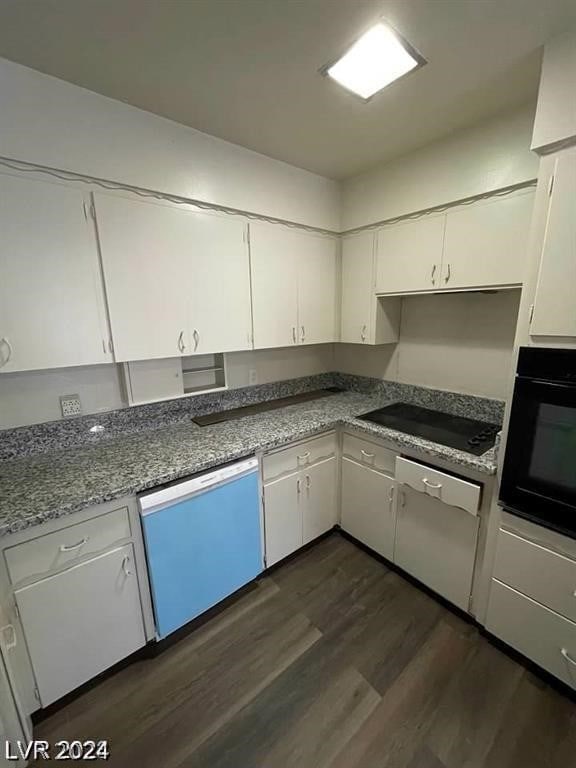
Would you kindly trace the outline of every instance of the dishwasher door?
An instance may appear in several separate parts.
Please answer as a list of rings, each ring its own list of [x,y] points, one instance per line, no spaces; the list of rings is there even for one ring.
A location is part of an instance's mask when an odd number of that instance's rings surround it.
[[[262,538],[257,459],[249,459],[145,495],[139,498],[158,638],[163,638],[204,612],[255,578],[263,569]]]

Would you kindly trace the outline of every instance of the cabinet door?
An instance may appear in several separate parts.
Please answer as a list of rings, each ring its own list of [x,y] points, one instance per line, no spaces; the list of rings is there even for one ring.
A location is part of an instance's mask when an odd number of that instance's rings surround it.
[[[344,457],[342,461],[342,497],[341,504],[342,516],[341,525],[344,530],[389,560],[393,560],[396,512],[395,497],[396,484],[394,479],[370,468],[359,464]]]
[[[265,532],[266,552],[266,565],[269,567],[287,556],[302,546],[302,481],[299,472],[267,484],[264,489]]]
[[[110,362],[109,339],[94,224],[88,213],[89,207],[82,191],[67,186],[0,175],[0,367],[6,372]]]
[[[279,225],[250,224],[250,247],[254,341],[254,348],[288,347],[297,343],[297,271],[300,241],[297,233]]]
[[[298,335],[299,343],[304,344],[330,343],[336,341],[336,331],[337,244],[335,238],[309,233],[298,233],[299,242],[298,293]]]
[[[531,335],[576,337],[576,153],[576,147],[558,154],[555,164],[547,221],[536,292],[533,317],[530,329]]]
[[[373,343],[373,328],[370,308],[372,301],[377,301],[374,292],[374,232],[364,232],[359,234],[344,238],[342,244],[342,294],[341,317],[341,334],[340,341],[348,343]]]
[[[126,545],[16,591],[15,595],[22,622],[42,705],[46,706],[118,662],[145,644],[145,639],[141,606],[132,550],[132,545]]]
[[[438,290],[441,286],[440,276],[441,272],[445,219],[444,215],[427,216],[416,221],[402,223],[385,227],[377,233],[377,253],[376,290],[377,294],[404,293]]]
[[[244,350],[252,347],[252,330],[249,257],[247,239],[247,225],[239,219],[207,213],[190,212],[190,229],[192,265],[192,281],[190,285],[190,312],[191,354],[201,354]]]
[[[191,349],[188,329],[190,293],[193,282],[193,230],[194,214],[174,206],[141,202],[113,196],[96,195],[95,199],[100,243],[116,360],[122,361],[172,357],[190,353]]]
[[[427,586],[463,610],[468,612],[476,553],[479,518],[455,507],[447,505],[434,498],[413,490],[403,484],[399,489],[399,496],[394,557],[394,562]]]
[[[527,260],[528,237],[534,200],[533,190],[512,196],[499,198],[452,210],[447,213],[441,286],[448,289],[473,288],[522,284]]]
[[[303,543],[306,544],[332,528],[337,522],[336,492],[337,474],[337,459],[333,457],[302,471],[303,521]]]

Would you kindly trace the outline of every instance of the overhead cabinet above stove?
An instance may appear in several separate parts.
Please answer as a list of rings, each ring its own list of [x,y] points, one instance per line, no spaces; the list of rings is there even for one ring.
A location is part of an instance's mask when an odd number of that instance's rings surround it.
[[[532,190],[522,190],[510,195],[483,200],[449,209],[446,213],[433,214],[382,227],[377,234],[376,294],[380,295],[443,292],[520,286],[523,282],[529,231],[534,195]]]

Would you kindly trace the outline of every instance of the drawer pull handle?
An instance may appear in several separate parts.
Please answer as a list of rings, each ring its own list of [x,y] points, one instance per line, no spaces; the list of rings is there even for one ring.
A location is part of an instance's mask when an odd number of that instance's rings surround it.
[[[576,659],[573,658],[564,647],[563,649],[562,647],[561,652],[562,656],[572,665],[576,667]]]
[[[297,455],[298,460],[305,461],[303,460],[307,460],[310,456],[310,451],[307,451],[307,452],[301,455]]]
[[[434,490],[440,490],[442,487],[442,483],[434,483],[430,481],[426,478],[422,478],[422,483],[427,487]]]
[[[375,458],[375,454],[373,453],[366,452],[365,450],[361,449],[361,453],[365,458],[370,459],[371,459]]]
[[[71,545],[60,545],[60,552],[67,552],[75,550],[80,548],[85,545],[88,541],[88,537],[84,537],[83,539],[75,544]]]

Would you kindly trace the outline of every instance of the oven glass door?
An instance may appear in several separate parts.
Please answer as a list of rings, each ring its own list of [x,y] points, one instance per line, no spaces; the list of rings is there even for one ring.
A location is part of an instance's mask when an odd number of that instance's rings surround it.
[[[501,501],[515,512],[551,528],[576,537],[576,386],[572,385],[521,378],[516,379],[500,495]]]

